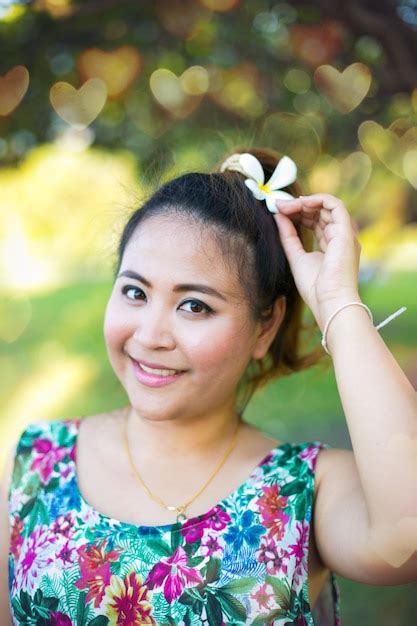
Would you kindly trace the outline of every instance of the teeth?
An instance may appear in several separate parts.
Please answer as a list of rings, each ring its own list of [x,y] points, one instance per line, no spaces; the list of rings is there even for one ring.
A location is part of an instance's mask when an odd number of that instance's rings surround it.
[[[177,370],[167,369],[157,369],[148,367],[141,363],[140,362],[140,367],[145,371],[149,373],[158,374],[156,375],[165,376],[172,375],[177,373]]]

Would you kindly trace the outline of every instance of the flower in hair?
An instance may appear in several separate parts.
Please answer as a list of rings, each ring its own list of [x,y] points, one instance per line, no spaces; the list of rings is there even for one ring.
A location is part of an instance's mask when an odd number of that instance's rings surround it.
[[[238,171],[249,178],[244,181],[247,187],[251,190],[255,198],[259,200],[265,200],[268,210],[273,213],[277,213],[278,209],[276,205],[276,200],[281,199],[291,199],[295,196],[280,190],[296,180],[297,172],[297,167],[293,160],[287,156],[283,156],[278,163],[269,180],[265,184],[265,178],[263,168],[259,160],[253,155],[249,153],[244,153],[240,154],[235,154],[225,160],[221,167],[222,172],[227,169]]]

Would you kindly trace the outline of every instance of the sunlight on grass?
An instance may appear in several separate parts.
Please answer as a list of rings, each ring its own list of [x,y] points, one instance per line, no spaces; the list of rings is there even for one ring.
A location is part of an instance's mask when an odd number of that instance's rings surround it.
[[[45,344],[42,349],[42,362],[36,370],[15,387],[10,398],[0,412],[0,440],[2,444],[0,451],[0,473],[3,467],[7,451],[28,423],[34,421],[52,418],[64,410],[66,404],[72,395],[81,393],[90,383],[96,373],[96,366],[94,360],[86,357],[68,355],[67,353],[57,354],[56,346]]]

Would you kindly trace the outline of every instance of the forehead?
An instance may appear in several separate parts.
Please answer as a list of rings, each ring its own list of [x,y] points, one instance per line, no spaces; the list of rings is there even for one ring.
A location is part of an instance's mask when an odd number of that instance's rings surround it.
[[[122,260],[121,269],[136,269],[152,280],[152,276],[171,275],[178,282],[197,278],[215,281],[218,285],[222,284],[225,290],[234,291],[238,286],[237,272],[231,271],[232,260],[225,259],[213,233],[213,228],[196,222],[190,218],[174,215],[151,217],[138,227],[127,244]]]

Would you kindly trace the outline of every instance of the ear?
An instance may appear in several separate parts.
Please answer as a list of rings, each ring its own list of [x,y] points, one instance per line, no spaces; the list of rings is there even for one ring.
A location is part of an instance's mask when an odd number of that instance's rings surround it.
[[[276,335],[285,315],[286,307],[286,296],[281,296],[274,302],[272,317],[267,321],[263,322],[259,322],[258,326],[257,335],[252,351],[251,355],[253,359],[262,359],[266,354],[272,342]]]

